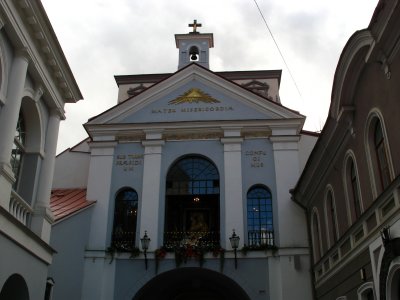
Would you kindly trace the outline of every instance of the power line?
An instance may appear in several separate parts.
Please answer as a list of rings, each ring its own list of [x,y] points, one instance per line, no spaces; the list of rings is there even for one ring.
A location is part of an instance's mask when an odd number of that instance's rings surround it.
[[[302,95],[295,80],[285,59],[276,41],[272,32],[269,27],[267,22],[256,0],[253,0],[256,5],[259,12],[270,34],[272,38],[281,57],[295,86],[302,100]]]

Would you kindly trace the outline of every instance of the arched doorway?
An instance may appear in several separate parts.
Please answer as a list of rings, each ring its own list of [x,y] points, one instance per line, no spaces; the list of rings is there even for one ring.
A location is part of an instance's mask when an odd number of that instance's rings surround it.
[[[151,280],[139,290],[132,300],[185,300],[189,299],[194,300],[250,300],[247,294],[238,284],[228,277],[220,273],[202,268],[180,268],[160,274]]]
[[[190,155],[180,159],[172,165],[167,175],[166,184],[166,198],[165,221],[164,246],[168,248],[173,248],[187,243],[198,246],[214,248],[219,246],[220,217],[219,198],[219,175],[216,166],[210,161],[203,157],[195,155]]]
[[[0,293],[0,299],[26,300],[29,300],[29,293],[27,285],[24,279],[21,275],[17,274],[12,274],[6,281]]]

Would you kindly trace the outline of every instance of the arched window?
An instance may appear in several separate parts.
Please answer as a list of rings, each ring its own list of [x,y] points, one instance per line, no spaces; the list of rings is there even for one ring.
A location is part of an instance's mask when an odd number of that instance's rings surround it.
[[[247,217],[248,239],[248,243],[250,247],[254,247],[266,245],[274,245],[273,215],[272,206],[272,197],[269,189],[261,185],[257,185],[250,188],[247,194]]]
[[[382,190],[388,186],[391,181],[388,161],[387,156],[387,152],[384,137],[382,130],[381,123],[379,120],[376,120],[376,123],[374,127],[374,147],[376,158],[377,167],[379,178],[380,190]]]
[[[136,233],[137,222],[138,200],[138,195],[136,191],[131,188],[124,188],[118,192],[115,202],[114,217],[113,233],[112,240],[112,245],[117,249],[121,251],[131,251],[135,247]]]
[[[353,155],[349,155],[345,162],[345,185],[347,193],[349,221],[350,223],[354,223],[361,215],[363,211],[362,201],[361,198],[361,194],[357,170]]]
[[[370,174],[373,196],[378,197],[391,182],[394,175],[390,153],[390,149],[388,146],[388,142],[382,115],[381,115],[379,111],[375,111],[369,115],[367,124],[365,138],[366,138],[365,142],[367,155],[368,161],[367,159]]]
[[[168,248],[173,248],[178,244],[187,243],[199,245],[199,243],[204,247],[215,247],[219,245],[220,216],[219,213],[219,174],[217,168],[212,162],[205,158],[200,156],[191,155],[182,158],[172,165],[167,175],[166,184],[165,232],[164,233],[164,246]]]
[[[358,288],[357,292],[358,296],[358,300],[374,300],[375,298],[374,294],[373,283],[371,282],[366,282]],[[398,299],[397,297],[395,298],[389,298],[392,299]]]
[[[356,220],[360,217],[361,213],[361,209],[360,192],[358,183],[358,179],[355,167],[354,161],[350,158],[349,165],[349,175],[350,185],[351,195],[353,210]]]
[[[312,213],[311,222],[313,251],[314,253],[314,262],[316,262],[320,260],[322,256],[322,252],[321,235],[318,213],[317,209],[313,209],[315,210]]]
[[[23,116],[21,112],[20,112],[19,116],[13,144],[10,163],[16,180],[13,186],[14,190],[16,190],[18,186],[20,174],[22,166],[22,162],[25,151],[26,131],[25,121]]]
[[[327,218],[326,218],[328,233],[329,241],[329,245],[332,246],[336,243],[339,235],[338,233],[337,214],[336,207],[334,199],[332,190],[329,189],[326,195],[326,210]]]

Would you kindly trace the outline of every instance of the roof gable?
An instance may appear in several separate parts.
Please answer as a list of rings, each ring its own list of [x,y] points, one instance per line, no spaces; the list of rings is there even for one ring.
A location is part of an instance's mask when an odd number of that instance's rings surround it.
[[[246,89],[196,64],[192,64],[180,70],[164,80],[158,83],[139,94],[113,107],[107,111],[89,120],[87,125],[104,124],[173,122],[179,121],[226,120],[271,119],[279,119],[304,118],[300,114],[281,105]]]

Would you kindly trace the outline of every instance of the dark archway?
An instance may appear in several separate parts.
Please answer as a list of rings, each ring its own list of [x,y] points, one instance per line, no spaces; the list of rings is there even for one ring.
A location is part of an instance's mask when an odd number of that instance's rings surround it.
[[[13,274],[7,279],[2,288],[0,294],[0,300],[4,299],[23,300],[29,300],[29,293],[27,285],[24,279],[21,275],[17,274]]]
[[[197,300],[251,300],[246,293],[237,283],[223,274],[210,270],[199,268],[180,268],[160,274],[151,280],[139,290],[132,300],[182,300],[186,299]]]

